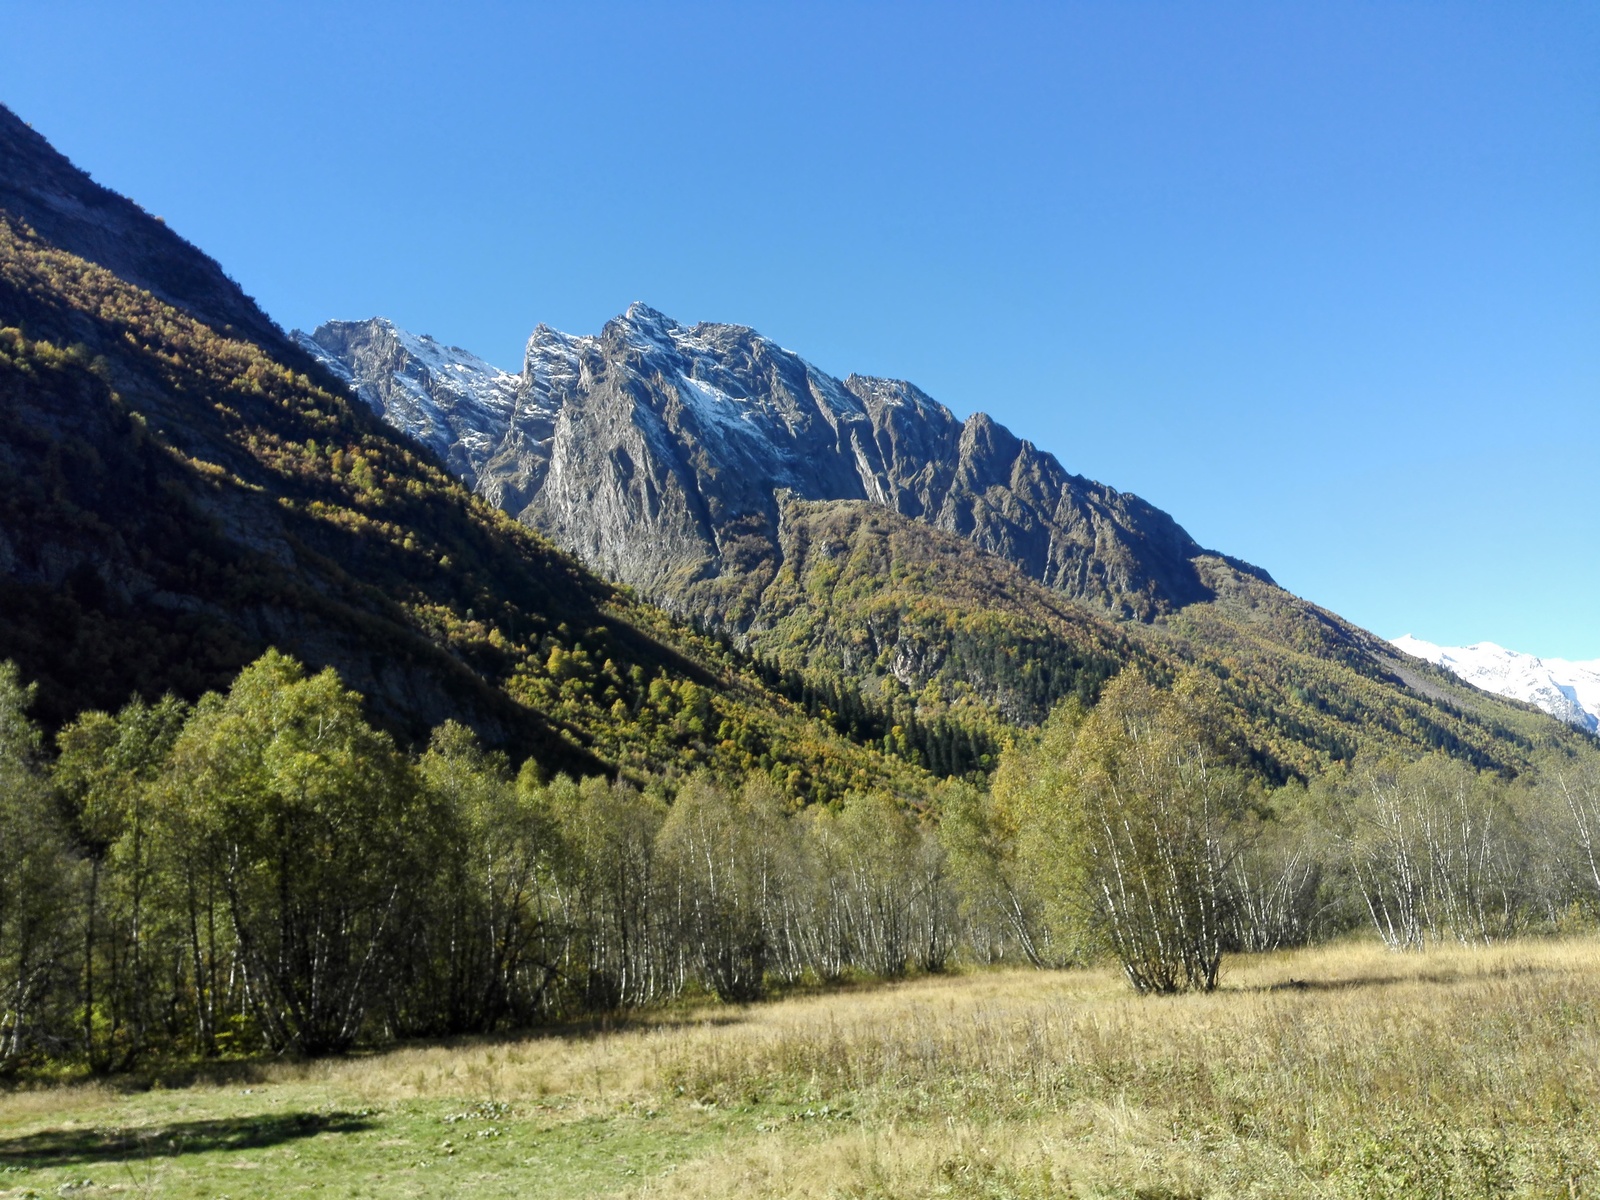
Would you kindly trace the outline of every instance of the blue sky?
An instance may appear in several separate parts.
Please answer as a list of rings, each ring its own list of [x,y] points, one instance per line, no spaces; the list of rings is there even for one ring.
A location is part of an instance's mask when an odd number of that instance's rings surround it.
[[[533,324],[589,333],[637,298],[680,318],[751,324],[826,369],[908,377],[963,415],[982,408],[1082,472],[1169,509],[1201,542],[1266,566],[1284,585],[1378,632],[1455,643],[1486,639],[1547,656],[1600,658],[1600,3],[931,4],[97,4],[0,0],[0,98],[102,182],[130,195],[212,254],[285,326],[380,314],[514,368]]]

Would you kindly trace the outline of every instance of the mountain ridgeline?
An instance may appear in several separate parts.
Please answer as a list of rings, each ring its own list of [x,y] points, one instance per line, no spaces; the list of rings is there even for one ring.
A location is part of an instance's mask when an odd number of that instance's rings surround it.
[[[532,335],[512,405],[504,403],[508,379],[462,351],[441,359],[437,343],[405,334],[383,320],[329,323],[296,340],[350,382],[376,410],[413,428],[409,405],[432,408],[428,441],[447,461],[468,464],[477,492],[574,552],[592,567],[662,603],[741,628],[754,617],[752,587],[771,579],[779,564],[783,499],[866,501],[965,537],[1049,587],[1121,615],[1147,618],[1208,596],[1192,561],[1202,550],[1171,517],[1137,498],[1067,472],[1058,461],[980,413],[964,422],[908,382],[855,376],[837,380],[749,328],[719,324],[681,325],[640,303],[592,336],[572,336],[540,326]]]
[[[1069,695],[1091,704],[1100,684],[1130,662],[1162,678],[1198,669],[1242,730],[1245,757],[1269,778],[1301,777],[1353,756],[1365,741],[1413,751],[1441,749],[1478,765],[1516,771],[1536,742],[1563,735],[1523,708],[1494,701],[1276,586],[1264,571],[1199,546],[1173,518],[1136,497],[1080,476],[980,412],[963,422],[909,382],[854,376],[839,381],[745,326],[680,323],[637,303],[592,337],[535,329],[519,376],[492,367],[465,351],[404,332],[384,319],[330,322],[294,339],[392,424],[416,434],[476,492],[605,575],[735,641],[787,679],[799,675],[882,716],[840,728],[957,726],[978,744],[1039,721]]]

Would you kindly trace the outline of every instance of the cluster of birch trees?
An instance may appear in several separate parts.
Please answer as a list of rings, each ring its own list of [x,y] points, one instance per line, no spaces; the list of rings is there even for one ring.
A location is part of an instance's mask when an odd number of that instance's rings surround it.
[[[1600,772],[1592,761],[1558,760],[1546,764],[1538,779],[1511,786],[1493,776],[1477,774],[1447,760],[1430,759],[1418,763],[1374,765],[1354,774],[1338,792],[1347,886],[1379,936],[1393,948],[1416,949],[1441,940],[1490,942],[1525,933],[1584,926],[1592,921],[1600,904]]]
[[[152,1055],[284,1051],[308,1055],[343,1051],[359,1043],[529,1026],[581,1012],[643,1005],[698,988],[729,1000],[753,1000],[774,984],[860,973],[882,976],[941,969],[956,949],[955,908],[935,827],[886,796],[794,812],[763,777],[736,789],[694,777],[672,797],[603,779],[542,781],[532,764],[517,773],[458,724],[441,726],[421,756],[408,756],[364,720],[359,700],[329,670],[312,676],[291,659],[271,652],[239,675],[229,692],[187,706],[174,700],[85,715],[59,734],[53,757],[26,718],[28,693],[8,666],[0,678],[0,1070],[55,1057],[116,1071]]]
[[[1092,711],[1071,704],[1055,712],[1036,744],[1008,751],[987,794],[968,793],[944,812],[942,833],[969,923],[1000,929],[1035,965],[1066,965],[1109,952],[1141,992],[1215,988],[1224,952],[1280,949],[1368,928],[1394,949],[1419,949],[1440,941],[1486,943],[1513,936],[1591,927],[1600,911],[1600,757],[1553,750],[1539,770],[1513,782],[1438,755],[1415,761],[1359,759],[1310,781],[1269,792],[1229,762],[1229,736],[1193,680],[1162,688],[1128,672],[1111,682]]]
[[[1196,689],[1118,676],[1091,710],[1070,702],[1032,739],[1008,749],[988,791],[948,782],[917,802],[864,794],[835,807],[797,807],[761,776],[737,785],[697,775],[668,791],[602,779],[543,781],[533,763],[517,771],[460,725],[442,725],[423,754],[407,754],[371,725],[337,677],[271,652],[239,675],[229,692],[189,705],[171,699],[82,716],[47,745],[27,716],[29,692],[9,666],[0,666],[0,1072],[58,1059],[116,1071],[153,1056],[339,1052],[361,1043],[522,1027],[699,992],[742,1003],[794,983],[943,970],[954,961],[1062,967],[1114,956],[1135,988],[1153,992],[1215,987],[1224,953],[1286,947],[1368,926],[1397,949],[1444,939],[1483,941],[1592,921],[1600,902],[1600,769],[1576,758],[1550,762],[1535,780],[1503,781],[1443,760],[1360,764],[1302,786],[1269,792],[1229,762],[1228,735]]]

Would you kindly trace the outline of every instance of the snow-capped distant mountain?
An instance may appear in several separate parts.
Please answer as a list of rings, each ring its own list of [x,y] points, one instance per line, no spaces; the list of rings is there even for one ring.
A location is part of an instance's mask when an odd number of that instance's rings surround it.
[[[458,347],[448,347],[426,335],[413,335],[380,318],[356,322],[333,321],[320,326],[311,336],[297,330],[291,335],[297,343],[350,385],[362,399],[394,425],[434,450],[470,486],[475,484],[512,418],[521,376],[501,370]]]
[[[1491,642],[1481,642],[1468,647],[1442,647],[1407,635],[1392,640],[1392,644],[1406,653],[1445,668],[1480,689],[1533,704],[1552,715],[1590,732],[1600,730],[1600,660],[1577,662],[1558,659],[1547,659],[1506,649]]]

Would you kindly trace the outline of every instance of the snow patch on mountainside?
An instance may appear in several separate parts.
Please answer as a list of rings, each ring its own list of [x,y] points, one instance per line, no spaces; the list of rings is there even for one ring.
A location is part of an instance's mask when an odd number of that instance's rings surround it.
[[[1443,647],[1407,635],[1392,640],[1392,644],[1403,652],[1445,668],[1484,691],[1528,702],[1564,721],[1591,732],[1600,731],[1600,660],[1575,662],[1561,659],[1545,658],[1509,650],[1488,641],[1465,647]]]
[[[714,385],[680,373],[673,380],[680,397],[699,419],[703,433],[715,431],[747,436],[760,436],[751,419],[750,405],[736,400]]]

